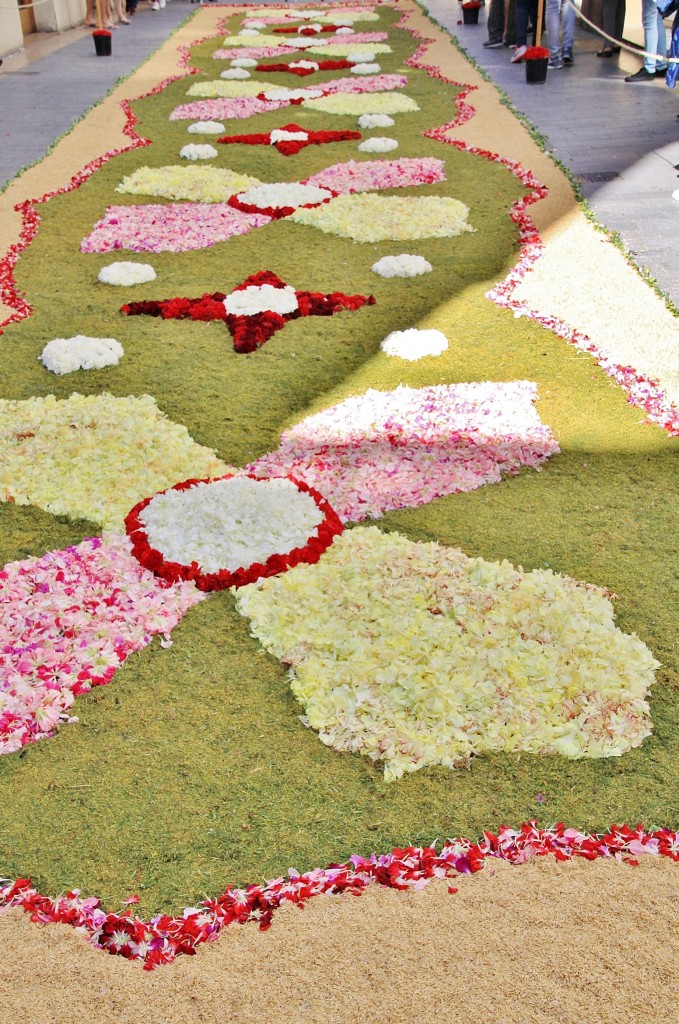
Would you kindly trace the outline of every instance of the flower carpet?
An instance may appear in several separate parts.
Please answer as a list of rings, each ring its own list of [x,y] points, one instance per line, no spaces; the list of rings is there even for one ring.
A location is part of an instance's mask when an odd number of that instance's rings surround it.
[[[330,6],[321,10],[230,7],[201,12],[178,70],[126,105],[126,141],[83,168],[66,186],[22,204],[23,238],[0,262],[3,368],[0,419],[0,906],[23,907],[36,921],[73,923],[97,946],[152,969],[194,952],[230,924],[256,921],[267,929],[280,907],[328,893],[358,894],[373,884],[409,890],[479,872],[492,860],[679,858],[673,795],[679,780],[676,617],[676,448],[679,425],[669,365],[634,363],[622,341],[565,321],[571,310],[539,308],[529,280],[543,256],[539,211],[564,184],[542,153],[532,163],[463,137],[475,115],[472,70],[409,0]],[[58,301],[46,267],[60,264]]]

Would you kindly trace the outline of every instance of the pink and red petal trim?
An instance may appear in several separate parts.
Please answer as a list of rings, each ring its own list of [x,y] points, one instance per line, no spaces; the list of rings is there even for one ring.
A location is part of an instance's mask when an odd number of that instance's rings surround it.
[[[222,570],[216,573],[204,573],[195,561],[190,565],[167,561],[161,552],[150,546],[141,514],[156,495],[151,496],[138,503],[125,518],[126,531],[132,543],[132,553],[142,565],[167,582],[190,581],[202,592],[218,591],[249,584],[263,578],[277,575],[301,563],[315,564],[344,528],[343,524],[329,504],[318,491],[305,483],[288,476],[289,480],[302,492],[310,496],[324,517],[316,530],[316,536],[309,538],[307,544],[284,553],[272,555],[263,563],[255,563],[234,571]],[[166,490],[185,491],[199,484],[213,482],[208,479],[188,479]],[[251,474],[237,474],[255,480],[262,478]],[[215,479],[229,479],[236,475],[232,473]]]
[[[206,899],[198,908],[187,908],[181,918],[162,914],[147,921],[133,916],[129,907],[140,900],[135,894],[126,898],[123,912],[106,913],[97,898],[82,898],[77,888],[54,899],[37,893],[27,877],[0,883],[0,908],[22,908],[34,922],[70,924],[85,933],[90,943],[108,953],[142,961],[145,971],[175,961],[178,956],[195,954],[198,945],[215,939],[226,926],[256,921],[262,931],[270,927],[275,911],[288,902],[302,907],[310,899],[323,894],[362,894],[371,884],[401,890],[423,889],[432,879],[456,880],[460,876],[480,872],[488,860],[500,860],[522,865],[535,857],[552,856],[560,862],[582,857],[590,861],[607,858],[635,866],[641,856],[665,857],[679,862],[679,834],[666,828],[647,832],[641,826],[613,825],[607,834],[586,834],[560,823],[542,830],[534,821],[515,829],[503,825],[497,833],[485,832],[479,843],[464,839],[448,840],[439,851],[435,846],[395,848],[388,854],[354,855],[348,861],[300,873],[290,868],[288,876],[238,889],[231,886],[217,899]],[[456,893],[455,885],[449,885],[449,893]]]

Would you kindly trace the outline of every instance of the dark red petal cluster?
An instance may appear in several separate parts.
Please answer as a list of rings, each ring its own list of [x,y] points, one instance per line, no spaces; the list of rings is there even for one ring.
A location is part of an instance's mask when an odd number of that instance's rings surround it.
[[[156,495],[151,496],[138,503],[128,514],[125,520],[126,531],[132,543],[132,553],[142,565],[167,582],[191,581],[203,592],[217,591],[246,585],[262,578],[276,575],[303,562],[315,565],[323,553],[344,529],[342,522],[329,504],[318,491],[303,482],[287,476],[301,492],[308,493],[323,514],[324,518],[306,545],[270,557],[263,563],[257,563],[232,571],[224,570],[214,573],[203,572],[195,561],[189,565],[166,561],[162,553],[151,547],[141,516],[144,510]],[[182,482],[167,490],[186,490],[199,484],[212,481],[191,479]],[[235,474],[228,474],[217,479],[230,479]],[[261,479],[251,474],[243,474],[251,479]]]
[[[208,293],[197,299],[179,298],[156,301],[144,301],[128,303],[121,307],[121,312],[127,315],[147,315],[169,319],[190,319],[198,321],[224,320],[233,340],[234,350],[239,353],[250,353],[256,351],[290,320],[305,316],[328,316],[344,309],[353,310],[376,303],[374,297],[357,295],[348,296],[340,292],[326,294],[301,291],[296,293],[298,308],[291,313],[282,315],[273,311],[265,311],[251,315],[241,315],[227,314],[224,304],[226,294],[222,292]],[[266,284],[279,288],[287,287],[285,282],[272,271],[260,271],[248,277],[232,290],[237,291]]]
[[[307,26],[298,27],[288,26],[273,29],[273,34],[292,34],[300,36],[311,36],[320,34],[318,31]],[[334,25],[323,25],[320,30],[321,33],[336,32],[340,26]]]
[[[308,131],[306,139],[286,140],[280,140],[272,145],[283,155],[287,156],[296,154],[309,145],[316,145],[341,141],[356,140],[361,138],[361,132],[350,130],[339,130],[335,131]],[[224,144],[271,145],[269,133],[263,133],[219,137],[216,142]],[[282,125],[281,130],[292,132],[301,132],[307,130],[295,124]],[[239,209],[250,212],[259,208],[248,207],[241,203],[237,204],[230,199],[229,204]],[[270,211],[269,216],[274,217],[274,213]]]
[[[257,64],[257,72],[285,72],[297,75],[302,77],[316,73],[316,69],[303,67],[299,68],[289,66],[295,61],[288,63]],[[328,71],[345,70],[354,66],[346,59],[338,60],[314,61],[318,66],[319,71]]]

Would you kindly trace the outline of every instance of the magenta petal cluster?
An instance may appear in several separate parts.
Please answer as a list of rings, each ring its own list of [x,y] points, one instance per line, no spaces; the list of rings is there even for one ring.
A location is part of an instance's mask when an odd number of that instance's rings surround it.
[[[537,468],[560,448],[550,429],[542,424],[535,409],[536,385],[528,380],[504,383],[491,382],[436,386],[420,389],[402,387],[390,392],[369,391],[309,417],[282,435],[280,447],[249,466],[249,472],[295,476],[321,491],[344,522],[380,517],[389,510],[420,505],[447,494],[472,490],[487,483],[500,482],[502,474],[517,473],[522,466]]]
[[[409,187],[446,181],[444,161],[434,158],[402,158],[393,160],[349,161],[332,165],[305,179],[304,183],[326,188],[341,194],[398,187]]]
[[[69,720],[69,710],[76,696],[108,682],[129,654],[148,645],[154,635],[161,634],[167,644],[169,635],[186,610],[204,598],[192,583],[168,584],[141,566],[131,553],[129,538],[111,534],[83,541],[78,546],[7,564],[0,573],[0,754],[14,751],[26,744],[53,734],[60,722]]]
[[[271,218],[261,213],[246,213],[235,209],[226,203],[207,204],[185,203],[162,205],[156,204],[109,207],[103,219],[98,222],[81,244],[81,252],[100,253],[124,249],[136,252],[181,252],[206,248],[269,223]]]

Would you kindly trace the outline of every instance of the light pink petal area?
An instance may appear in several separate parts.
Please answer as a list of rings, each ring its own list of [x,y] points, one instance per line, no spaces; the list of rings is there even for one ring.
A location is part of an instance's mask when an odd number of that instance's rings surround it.
[[[67,720],[75,697],[109,681],[129,654],[148,645],[155,634],[162,634],[166,639],[188,609],[205,598],[192,583],[168,584],[146,571],[130,553],[130,542],[126,536],[107,535],[103,538],[89,539],[74,547],[7,564],[0,573],[0,754],[12,752],[29,743],[52,735],[61,721]]]
[[[242,212],[225,204],[180,203],[165,205],[157,204],[109,207],[103,219],[98,222],[81,244],[81,252],[102,253],[123,249],[135,252],[181,252],[206,248],[269,223],[271,218],[263,214]]]
[[[169,120],[214,120],[245,119],[260,113],[273,111],[289,105],[289,100],[264,100],[249,96],[234,98],[222,97],[222,98],[199,100],[182,104],[175,108],[170,115]]]
[[[335,43],[343,45],[357,45],[373,43],[383,43],[388,41],[389,37],[388,33],[376,31],[374,32],[361,32],[349,33],[337,36],[334,34],[323,34],[318,37],[321,39],[326,39],[330,44]],[[308,39],[314,37],[304,37]]]
[[[306,179],[304,183],[327,188],[341,194],[398,187],[407,187],[446,181],[444,161],[434,158],[402,158],[394,160],[350,161],[330,166]]]
[[[324,95],[341,94],[361,94],[386,91],[392,91],[406,87],[408,83],[407,76],[396,74],[379,74],[360,78],[344,77],[321,83],[314,87],[323,90]]]
[[[523,465],[536,469],[560,448],[550,429],[542,424],[534,406],[538,388],[530,381],[500,383],[491,382],[436,386],[420,389],[401,387],[389,393],[370,390],[310,417],[283,434],[279,448],[247,467],[250,472],[261,474],[289,474],[318,489],[344,521],[358,521],[379,517],[390,510],[421,505],[444,495],[472,490],[487,483],[499,483],[502,474],[516,474]]]
[[[220,59],[231,60],[241,58],[261,59],[282,56],[291,53],[297,52],[297,48],[284,45],[278,46],[259,46],[243,47],[239,46],[235,47],[217,49],[213,54],[213,58]]]

